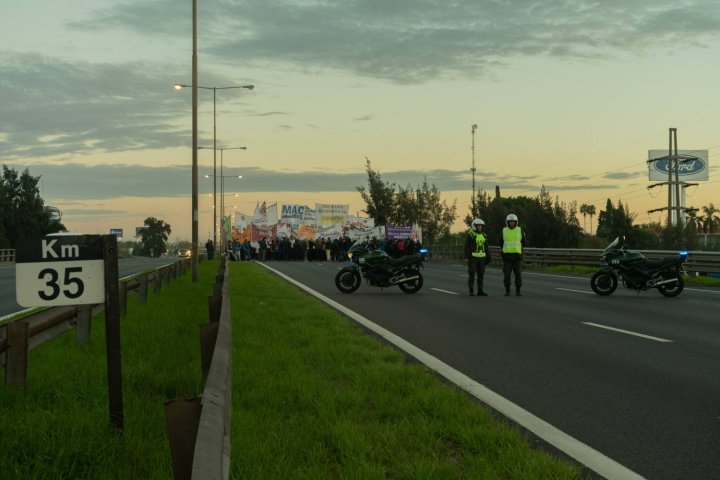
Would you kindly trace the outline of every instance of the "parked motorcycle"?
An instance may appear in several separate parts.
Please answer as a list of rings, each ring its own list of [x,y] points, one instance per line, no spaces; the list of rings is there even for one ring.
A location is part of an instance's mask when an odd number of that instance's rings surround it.
[[[407,255],[397,259],[391,257],[382,250],[372,250],[368,241],[360,239],[351,246],[348,252],[348,256],[352,264],[342,268],[335,277],[335,285],[342,293],[351,293],[357,290],[361,283],[361,276],[369,285],[381,288],[385,288],[397,285],[404,293],[415,293],[423,287],[423,277],[420,271],[428,249],[421,249],[418,254]]]
[[[618,237],[605,248],[602,254],[602,258],[606,265],[600,268],[591,279],[592,290],[599,295],[610,295],[616,290],[619,278],[625,287],[639,291],[655,288],[663,295],[667,297],[673,297],[679,295],[684,288],[683,276],[685,272],[682,264],[687,260],[688,251],[680,251],[678,255],[673,257],[667,257],[658,261],[651,261],[638,252],[633,252],[625,249],[623,237]]]

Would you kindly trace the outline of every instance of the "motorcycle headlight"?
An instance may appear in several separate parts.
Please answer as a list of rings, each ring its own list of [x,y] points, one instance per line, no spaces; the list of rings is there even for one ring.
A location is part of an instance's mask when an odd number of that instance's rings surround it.
[[[428,253],[428,252],[427,248],[421,248],[419,251],[419,253],[423,255]]]
[[[688,256],[688,254],[689,254],[687,250],[681,250],[680,252],[679,250],[679,255],[682,256]]]
[[[353,255],[353,253],[352,252],[348,252],[347,255],[349,259],[352,259]]]

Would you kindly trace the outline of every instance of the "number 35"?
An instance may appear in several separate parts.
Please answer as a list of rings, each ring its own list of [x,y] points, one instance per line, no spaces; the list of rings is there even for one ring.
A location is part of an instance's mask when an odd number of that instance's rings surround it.
[[[57,270],[50,268],[46,268],[39,272],[38,279],[45,281],[45,285],[49,288],[50,292],[48,294],[47,289],[38,291],[39,297],[46,301],[56,299],[61,293],[61,288],[58,283],[59,277]],[[75,299],[81,296],[84,291],[84,284],[80,278],[71,276],[74,273],[78,273],[82,272],[82,267],[69,267],[64,270],[64,276],[63,287],[75,285],[74,289],[64,288],[62,292],[65,296],[71,299]]]

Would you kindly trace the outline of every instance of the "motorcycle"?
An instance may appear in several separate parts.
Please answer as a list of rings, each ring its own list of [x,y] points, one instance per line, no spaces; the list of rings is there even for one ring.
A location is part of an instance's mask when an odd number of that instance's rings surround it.
[[[639,291],[655,288],[663,295],[667,297],[674,297],[680,294],[684,288],[683,276],[685,272],[683,267],[688,255],[688,251],[680,251],[676,257],[667,257],[658,261],[651,261],[638,252],[633,252],[625,249],[623,237],[618,237],[605,248],[602,254],[602,260],[607,264],[601,268],[591,277],[591,288],[596,294],[604,296],[612,294],[618,286],[618,279],[620,279],[625,287]]]
[[[342,293],[352,293],[358,289],[361,283],[361,277],[365,279],[368,284],[382,289],[396,285],[405,293],[415,293],[423,287],[423,277],[420,271],[427,254],[427,249],[421,248],[418,254],[407,255],[397,259],[391,257],[382,250],[373,250],[368,241],[360,239],[351,246],[347,254],[352,264],[342,268],[335,277],[335,285]]]

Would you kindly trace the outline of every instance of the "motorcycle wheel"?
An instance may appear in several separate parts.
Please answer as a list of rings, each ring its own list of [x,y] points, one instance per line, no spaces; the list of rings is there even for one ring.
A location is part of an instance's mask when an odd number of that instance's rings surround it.
[[[418,270],[417,275],[417,279],[407,282],[398,284],[399,288],[404,292],[410,294],[415,293],[421,289],[424,283],[423,278],[420,272]]]
[[[597,295],[606,296],[612,294],[615,290],[617,288],[618,282],[617,276],[608,272],[596,272],[591,279],[591,288]]]
[[[341,292],[346,293],[352,293],[358,289],[361,283],[361,279],[358,271],[342,270],[338,272],[335,278],[335,285]]]
[[[667,297],[674,297],[680,294],[684,288],[684,280],[679,274],[677,277],[677,282],[673,284],[661,285],[656,287],[661,294]]]

